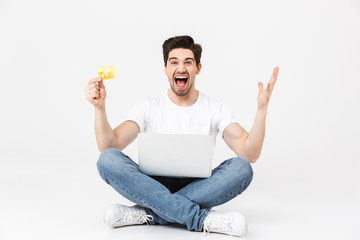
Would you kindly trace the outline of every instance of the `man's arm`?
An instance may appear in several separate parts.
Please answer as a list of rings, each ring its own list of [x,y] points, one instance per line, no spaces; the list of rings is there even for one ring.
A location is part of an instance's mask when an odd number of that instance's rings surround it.
[[[124,122],[114,129],[112,129],[107,119],[105,108],[103,109],[95,109],[95,129],[96,137],[98,148],[100,152],[108,148],[114,148],[122,150],[135,140],[137,136],[140,131],[140,129],[136,123],[132,121],[126,121]]]
[[[223,137],[228,146],[239,156],[244,157],[252,163],[256,162],[260,155],[264,139],[265,133],[265,125],[266,111],[258,110],[250,133],[247,133],[245,129],[244,129],[237,123],[233,123],[226,127],[223,134]]]
[[[135,122],[128,120],[127,120],[114,129],[113,131],[117,144],[116,148],[120,150],[122,150],[136,139],[140,131],[140,130],[139,126]]]
[[[258,84],[259,92],[257,99],[258,107],[254,122],[250,133],[247,133],[239,124],[235,123],[231,124],[224,129],[223,137],[228,146],[239,156],[243,157],[247,159],[252,163],[256,162],[260,155],[264,140],[265,134],[265,125],[268,106],[269,101],[275,84],[277,79],[279,69],[277,66],[274,70],[270,80],[267,85],[266,89],[263,89],[263,85],[260,81]]]
[[[101,79],[102,78],[95,78],[91,79],[85,89],[86,99],[94,106],[95,112],[95,131],[98,148],[100,152],[108,148],[116,148],[122,150],[132,142],[137,136],[140,131],[138,125],[134,122],[130,121],[126,121],[121,124],[113,130],[110,125],[107,118],[105,107],[105,100],[106,94],[105,87]]]

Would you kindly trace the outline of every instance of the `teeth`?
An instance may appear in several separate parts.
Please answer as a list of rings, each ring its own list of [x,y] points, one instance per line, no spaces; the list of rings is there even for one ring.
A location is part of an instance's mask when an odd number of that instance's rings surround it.
[[[187,79],[187,77],[183,76],[179,76],[175,78],[179,79]]]

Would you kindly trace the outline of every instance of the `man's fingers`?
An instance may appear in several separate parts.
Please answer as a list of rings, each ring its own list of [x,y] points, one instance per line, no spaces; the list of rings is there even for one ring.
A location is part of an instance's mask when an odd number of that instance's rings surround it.
[[[85,88],[85,93],[88,94],[94,92],[99,91],[99,87],[95,84],[91,85],[90,85]]]
[[[277,75],[279,71],[279,67],[277,65],[274,69],[274,71]]]
[[[258,82],[258,87],[260,92],[263,91],[263,86],[262,82]]]
[[[91,83],[94,83],[102,81],[103,80],[99,77],[95,77],[97,78],[93,78],[89,81],[89,85]]]
[[[90,93],[92,94],[87,94],[86,97],[87,100],[90,101],[94,99],[96,94],[97,93]]]
[[[275,84],[277,79],[277,78],[279,70],[279,67],[278,66],[274,68],[273,73],[269,82],[271,87],[272,89]]]
[[[101,78],[100,77],[96,77],[91,79],[90,80],[84,90],[85,90],[85,95],[87,100],[94,105],[99,105],[99,104],[105,97],[105,90],[104,85]]]
[[[272,86],[270,82],[267,84],[266,90],[271,91],[272,91],[273,84]]]
[[[88,84],[85,88],[85,93],[89,96],[94,93],[98,95],[96,96],[91,96],[92,98],[94,97],[98,97],[99,95],[100,85],[102,84],[103,88],[104,86],[102,82],[102,79],[97,77],[90,80]],[[99,82],[98,83],[98,84],[95,83]]]
[[[90,94],[98,92],[98,90],[94,88],[95,89],[90,89],[88,92],[88,94]]]
[[[105,88],[103,81],[102,80],[97,83],[99,83],[99,87],[102,88],[106,89]]]
[[[89,90],[93,90],[94,89],[98,90],[101,88],[96,84],[94,83],[89,86]]]
[[[93,92],[90,92],[87,94],[89,99],[92,99],[99,98],[99,92],[97,91]]]

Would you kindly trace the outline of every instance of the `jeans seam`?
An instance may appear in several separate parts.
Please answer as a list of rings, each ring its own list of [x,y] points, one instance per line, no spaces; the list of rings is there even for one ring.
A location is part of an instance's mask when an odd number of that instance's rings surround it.
[[[212,202],[211,201],[211,205],[215,205],[218,204],[218,203],[223,201],[224,199],[228,199],[229,197],[233,198],[242,193],[245,190],[241,190],[244,189],[244,186],[248,186],[249,185],[251,181],[248,181],[246,182],[242,185],[239,188],[235,189],[226,195],[216,201]]]

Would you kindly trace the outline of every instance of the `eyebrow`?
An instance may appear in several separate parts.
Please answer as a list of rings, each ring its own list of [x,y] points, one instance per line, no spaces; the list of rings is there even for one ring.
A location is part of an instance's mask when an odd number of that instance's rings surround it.
[[[176,57],[172,57],[168,59],[168,61],[175,60],[180,60]],[[185,61],[188,60],[196,61],[192,58],[190,57],[189,57],[185,59]]]

